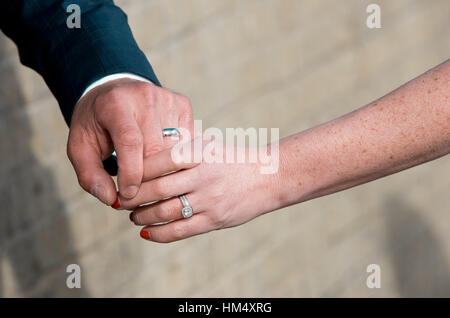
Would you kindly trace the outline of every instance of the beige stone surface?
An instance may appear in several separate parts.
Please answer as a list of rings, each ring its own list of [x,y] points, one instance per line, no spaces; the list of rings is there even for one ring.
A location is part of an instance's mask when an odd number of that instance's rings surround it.
[[[130,224],[127,214],[103,206],[80,189],[64,151],[68,131],[55,101],[38,75],[20,64],[13,44],[1,34],[0,48],[0,296],[123,297],[187,297],[191,296],[270,297],[332,296],[343,297],[450,296],[450,160],[446,157],[356,188],[269,214],[240,227],[215,232],[172,244],[160,245],[140,240],[137,228]],[[149,58],[164,86],[189,96],[193,105],[196,119],[204,119],[203,127],[278,127],[282,137],[334,118],[368,103],[449,58],[450,4],[448,0],[345,1],[323,0],[116,0],[117,4],[125,10],[137,40]],[[82,289],[72,291],[66,287],[66,265],[78,263],[82,270]],[[381,5],[382,29],[366,28],[366,6],[373,1]],[[381,289],[368,289],[366,267],[371,263],[380,264],[382,272]]]

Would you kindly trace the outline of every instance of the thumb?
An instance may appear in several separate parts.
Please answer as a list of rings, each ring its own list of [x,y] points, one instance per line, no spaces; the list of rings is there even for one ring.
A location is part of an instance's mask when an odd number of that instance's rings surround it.
[[[117,196],[115,184],[113,180],[104,169],[101,159],[100,151],[94,147],[91,143],[80,141],[70,137],[67,148],[67,153],[76,173],[80,186],[85,190],[97,198],[105,204],[110,206],[115,203]]]
[[[117,157],[118,167],[118,176],[117,178],[119,191],[122,196],[127,199],[133,198],[137,193],[141,184],[143,173],[143,138],[142,133],[133,115],[127,112],[116,120],[105,122],[102,124],[108,132],[112,140]]]

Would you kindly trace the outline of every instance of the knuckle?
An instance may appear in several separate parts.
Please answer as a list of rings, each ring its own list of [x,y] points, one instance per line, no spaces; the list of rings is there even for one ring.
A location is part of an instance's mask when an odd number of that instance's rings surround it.
[[[160,206],[162,207],[157,208],[155,212],[155,214],[158,220],[163,221],[170,221],[171,217],[171,209],[166,207]]]
[[[174,103],[174,93],[166,89],[162,89],[161,92],[161,99],[163,104],[165,104],[162,106],[172,106]]]
[[[139,90],[146,102],[150,104],[150,105],[154,105],[156,103],[156,99],[157,95],[156,93],[157,87],[156,89],[154,85],[148,83],[142,82],[140,82],[136,84],[136,88]]]
[[[165,147],[161,144],[158,144],[154,143],[156,144],[146,144],[144,148],[144,157],[147,157],[155,153],[162,151],[164,148]]]
[[[201,182],[204,176],[202,173],[203,172],[199,169],[192,169],[192,175],[191,177],[193,182],[196,184]]]
[[[119,168],[118,174],[119,186],[120,190],[124,190],[125,186],[129,185],[133,185],[137,182],[139,183],[142,178],[141,170],[138,170],[133,166],[129,164],[120,163],[118,164]]]
[[[192,106],[191,102],[189,98],[183,95],[179,95],[181,96],[180,98],[181,102],[180,103],[182,107],[188,110],[192,110]]]
[[[227,221],[227,214],[225,213],[210,213],[209,215],[209,219],[214,228],[218,229],[223,228]]]
[[[159,198],[161,199],[167,197],[167,183],[164,178],[159,178],[154,181],[153,184],[152,190],[155,195]]]
[[[192,106],[191,102],[189,98],[183,95],[178,95],[178,100],[177,107],[183,112],[184,116],[190,117],[192,114]]]
[[[125,146],[134,147],[139,146],[142,144],[143,140],[142,134],[134,127],[127,126],[123,126],[119,131],[119,134],[117,138],[119,140],[115,141],[121,146]]]
[[[179,240],[185,237],[185,236],[187,232],[186,228],[184,224],[180,222],[175,222],[174,224],[173,222],[172,235],[175,240]]]
[[[181,212],[182,206],[179,198],[177,197],[170,208],[170,212],[169,210],[170,216],[173,220],[174,219],[181,217]]]

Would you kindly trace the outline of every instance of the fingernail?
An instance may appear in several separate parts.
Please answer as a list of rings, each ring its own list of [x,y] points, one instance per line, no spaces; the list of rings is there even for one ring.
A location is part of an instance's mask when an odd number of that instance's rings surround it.
[[[129,186],[126,188],[126,192],[125,195],[127,198],[131,198],[135,197],[138,191],[138,187],[136,186]],[[122,194],[124,194],[123,192]]]
[[[99,185],[95,185],[92,190],[92,195],[94,196],[103,203],[105,203],[105,190],[103,186]]]
[[[129,215],[129,217],[130,221],[134,223],[134,212],[131,212]]]
[[[150,238],[149,232],[144,230],[141,230],[140,235],[143,239],[149,240]]]
[[[111,207],[115,209],[119,209],[120,207],[120,202],[118,197],[117,197],[115,202],[114,203]]]

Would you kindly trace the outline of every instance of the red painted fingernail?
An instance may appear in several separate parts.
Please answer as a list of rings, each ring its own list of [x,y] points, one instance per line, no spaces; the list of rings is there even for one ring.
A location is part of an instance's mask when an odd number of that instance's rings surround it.
[[[129,215],[129,217],[130,221],[134,223],[134,214],[132,211]]]
[[[114,203],[111,207],[115,209],[119,209],[120,207],[120,202],[118,197],[117,197],[115,202]]]
[[[149,232],[144,230],[141,230],[140,235],[143,239],[149,240],[150,238]]]

